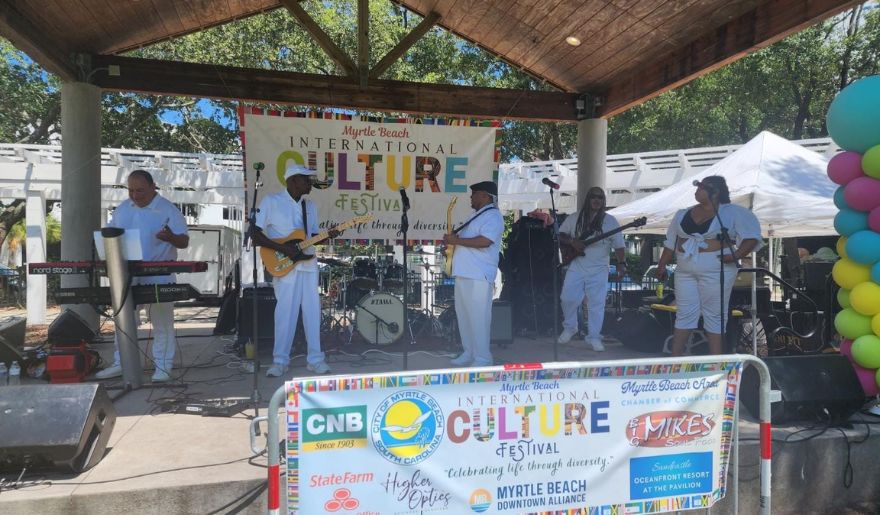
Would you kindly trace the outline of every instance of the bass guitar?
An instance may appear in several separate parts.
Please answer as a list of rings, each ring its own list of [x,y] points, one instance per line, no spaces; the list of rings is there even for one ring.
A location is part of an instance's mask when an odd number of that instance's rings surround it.
[[[641,217],[629,223],[607,232],[581,239],[579,240],[586,246],[587,246],[623,231],[627,229],[644,226],[647,221],[647,217]],[[573,246],[566,244],[562,244],[561,247],[562,260],[560,266],[566,266],[576,258],[584,255],[583,251],[577,251]]]
[[[447,244],[444,253],[445,260],[444,261],[444,272],[448,278],[452,276],[452,262],[456,246]],[[452,216],[454,207],[457,201],[457,197],[453,196],[447,208],[447,234],[453,234]]]
[[[292,259],[283,253],[267,247],[260,247],[260,255],[263,263],[269,273],[275,277],[283,277],[295,268],[301,262],[316,258],[311,254],[305,254],[304,250],[329,237],[329,231],[322,232],[310,238],[306,238],[305,230],[297,229],[285,237],[271,240],[277,243],[293,247],[295,254]],[[336,226],[335,229],[341,231],[357,225],[369,222],[373,219],[373,215],[362,215],[354,218]]]

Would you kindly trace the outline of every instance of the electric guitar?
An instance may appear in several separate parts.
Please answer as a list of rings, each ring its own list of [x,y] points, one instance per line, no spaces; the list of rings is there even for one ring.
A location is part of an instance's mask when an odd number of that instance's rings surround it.
[[[647,221],[647,217],[642,217],[617,228],[601,234],[581,239],[585,246],[587,246],[630,228],[634,228],[644,226]],[[562,260],[560,266],[566,266],[577,257],[584,256],[584,252],[575,250],[574,247],[568,244],[561,244]]]
[[[452,273],[452,262],[456,246],[447,244],[444,253],[445,258],[444,267],[444,271],[446,275],[451,277]],[[452,216],[454,207],[457,201],[457,197],[453,196],[449,204],[447,210],[447,234],[452,234]]]
[[[271,240],[277,243],[288,245],[293,244],[295,253],[293,259],[283,253],[267,247],[260,247],[260,255],[263,263],[269,273],[274,277],[283,277],[295,268],[301,262],[315,258],[314,255],[303,253],[304,250],[329,237],[329,230],[306,239],[306,232],[298,228],[285,237]],[[338,225],[334,229],[341,231],[360,224],[369,222],[373,219],[373,215],[362,215]]]

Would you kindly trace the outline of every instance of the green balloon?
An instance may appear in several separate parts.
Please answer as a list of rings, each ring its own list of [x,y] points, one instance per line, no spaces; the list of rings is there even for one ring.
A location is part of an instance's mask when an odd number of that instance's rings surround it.
[[[853,342],[852,349],[852,356],[854,361],[859,365],[868,369],[875,369],[880,368],[880,337],[872,334],[859,337]]]
[[[862,168],[864,173],[869,176],[876,178],[880,178],[880,145],[875,145],[868,150],[862,157]]]
[[[844,289],[839,289],[837,293],[837,300],[839,305],[843,308],[847,308],[851,307],[850,299],[849,298],[850,294],[850,290]]]
[[[872,317],[862,315],[851,308],[845,308],[836,315],[834,322],[835,330],[847,339],[854,340],[865,335],[873,334],[871,323]]]

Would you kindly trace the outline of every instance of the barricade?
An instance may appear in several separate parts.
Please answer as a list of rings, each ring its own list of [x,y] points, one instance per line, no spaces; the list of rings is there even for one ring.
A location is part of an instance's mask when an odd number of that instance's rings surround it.
[[[252,420],[251,446],[257,454],[256,439],[261,421],[268,421],[268,510],[270,514],[333,511],[372,513],[416,512],[457,513],[471,512],[518,513],[584,509],[583,513],[597,512],[658,513],[710,507],[727,495],[727,468],[733,465],[733,511],[738,513],[738,393],[744,365],[756,366],[760,380],[760,514],[771,514],[771,466],[770,375],[765,363],[750,355],[715,356],[587,362],[513,364],[502,367],[421,371],[295,379],[278,388],[271,398],[267,416]],[[286,407],[288,483],[281,484],[278,410]]]

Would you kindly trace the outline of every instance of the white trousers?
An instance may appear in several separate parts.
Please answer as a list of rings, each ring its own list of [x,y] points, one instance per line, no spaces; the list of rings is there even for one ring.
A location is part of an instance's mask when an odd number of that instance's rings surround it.
[[[565,277],[560,298],[563,312],[563,329],[577,330],[578,326],[577,310],[583,303],[586,296],[587,302],[588,341],[602,341],[601,331],[603,326],[608,283],[609,265],[602,265],[585,267],[575,266],[570,266]]]
[[[677,253],[677,266],[675,272],[674,283],[677,308],[675,327],[679,329],[694,329],[698,327],[700,317],[703,316],[703,330],[715,334],[723,334],[725,325],[721,318],[720,262],[718,253],[700,253],[691,258],[685,258],[682,253]],[[729,300],[738,269],[734,264],[725,264],[724,269],[724,277],[725,321],[729,312]]]
[[[493,285],[486,281],[457,277],[455,277],[455,308],[464,354],[473,358],[473,366],[490,366],[494,363],[490,350],[490,339]]]
[[[291,349],[301,309],[307,345],[307,362],[313,365],[326,359],[321,349],[320,336],[320,301],[318,293],[318,273],[295,270],[286,276],[273,281],[276,303],[274,315],[274,336],[273,363],[286,366],[289,362]]]
[[[174,302],[164,302],[144,305],[152,327],[152,354],[155,367],[170,373],[172,369],[177,342],[174,327]],[[118,341],[115,340],[114,366],[120,366],[120,358],[118,348]],[[136,313],[139,309],[143,306],[136,306]]]

